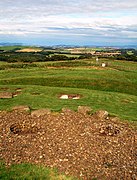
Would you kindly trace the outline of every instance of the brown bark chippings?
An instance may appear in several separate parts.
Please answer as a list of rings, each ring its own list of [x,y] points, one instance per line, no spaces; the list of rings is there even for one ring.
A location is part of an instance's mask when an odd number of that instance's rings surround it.
[[[40,117],[30,115],[29,113],[24,111],[0,112],[0,159],[3,159],[7,165],[11,165],[13,163],[21,163],[26,162],[45,165],[43,166],[56,167],[60,172],[64,172],[65,174],[74,176],[86,180],[90,180],[94,178],[101,180],[107,179],[114,180],[118,180],[122,179],[129,180],[136,180],[137,176],[137,134],[136,129],[131,127],[128,123],[119,121],[120,120],[110,118],[106,120],[106,119],[93,116],[68,110],[65,110],[61,113],[53,114],[53,113],[41,115]]]

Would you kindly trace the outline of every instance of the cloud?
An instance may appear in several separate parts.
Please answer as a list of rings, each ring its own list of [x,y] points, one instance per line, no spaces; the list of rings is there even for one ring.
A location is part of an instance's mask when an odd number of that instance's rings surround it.
[[[55,15],[73,15],[78,16],[76,15],[83,16],[81,15],[90,16],[96,16],[100,17],[101,14],[110,12],[115,14],[121,12],[125,13],[131,11],[131,13],[136,12],[137,2],[136,0],[130,0],[132,1],[126,0],[121,0],[120,2],[117,0],[106,0],[104,3],[104,0],[95,0],[97,1],[91,0],[84,1],[82,0],[77,1],[75,0],[71,0],[67,1],[61,0],[32,0],[5,0],[0,2],[0,12],[1,19],[11,19],[17,21],[21,19],[21,18],[26,20],[27,21],[32,19],[35,17],[43,18],[43,17]]]
[[[137,0],[121,0],[120,2],[117,0],[95,0],[97,1],[89,0],[85,1],[81,0],[78,1],[74,0],[65,1],[65,0],[19,0],[5,0],[0,2],[0,32],[1,36],[8,35],[33,36],[35,35],[40,37],[46,36],[50,36],[54,37],[56,35],[63,37],[67,36],[71,37],[77,36],[85,38],[87,37],[106,38],[121,38],[130,39],[137,38],[137,25],[136,21],[137,17]]]

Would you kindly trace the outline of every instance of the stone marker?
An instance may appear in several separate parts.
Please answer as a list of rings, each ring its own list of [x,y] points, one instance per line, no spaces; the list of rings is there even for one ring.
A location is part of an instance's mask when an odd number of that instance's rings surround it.
[[[78,113],[85,114],[90,113],[92,110],[90,107],[86,106],[78,106]]]
[[[77,99],[75,100],[80,99],[80,96],[78,95],[76,96],[72,97],[72,99]]]
[[[102,63],[101,65],[102,67],[106,67],[106,63]]]
[[[30,109],[30,107],[26,105],[18,105],[20,106],[16,106],[12,108],[12,110],[25,111],[29,111]]]
[[[104,110],[98,110],[100,111],[96,111],[95,114],[96,116],[102,119],[103,117],[104,119],[108,117],[108,112]]]
[[[61,94],[60,99],[68,99],[69,98],[68,95],[64,95],[66,94],[62,95]]]
[[[74,111],[68,108],[62,108],[62,113],[70,113],[74,112]]]
[[[51,114],[51,111],[52,110],[48,109],[44,108],[46,109],[41,109],[35,110],[31,112],[31,116],[37,116],[38,117],[46,115]]]
[[[80,99],[81,96],[78,94],[63,94],[58,98],[63,99],[75,99],[73,100],[77,99]]]

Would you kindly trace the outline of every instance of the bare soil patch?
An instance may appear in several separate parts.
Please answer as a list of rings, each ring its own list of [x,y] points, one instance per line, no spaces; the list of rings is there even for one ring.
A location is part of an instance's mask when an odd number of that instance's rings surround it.
[[[119,121],[118,118],[102,117],[100,118],[97,113],[91,116],[84,113],[75,112],[66,109],[61,112],[63,113],[46,114],[40,117],[32,116],[27,112],[16,111],[10,112],[0,112],[0,159],[3,159],[7,165],[14,163],[20,163],[27,162],[37,164],[43,164],[44,166],[55,167],[61,172],[64,172],[68,175],[72,175],[85,180],[91,180],[92,178],[96,178],[100,180],[111,179],[120,180],[118,179],[137,180],[137,131],[133,128],[128,123]]]
[[[17,96],[22,93],[22,89],[21,88],[17,88],[13,90],[13,89],[8,88],[4,87],[5,88],[0,88],[0,90],[2,90],[0,93],[0,98],[3,99],[12,98]],[[11,92],[10,93],[10,91],[11,91]]]
[[[8,99],[13,98],[13,94],[10,92],[0,92],[0,99]]]
[[[9,90],[9,88],[5,87],[1,87],[0,90],[5,91]]]

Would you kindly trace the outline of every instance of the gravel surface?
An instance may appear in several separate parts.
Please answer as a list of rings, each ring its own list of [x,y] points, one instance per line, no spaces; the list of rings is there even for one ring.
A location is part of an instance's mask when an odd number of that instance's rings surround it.
[[[9,112],[0,112],[0,159],[3,159],[8,166],[14,163],[19,163],[28,162],[36,164],[42,164],[49,167],[56,167],[60,172],[64,172],[65,174],[70,175],[86,180],[91,180],[92,178],[96,178],[100,180],[137,180],[137,133],[136,129],[131,127],[128,123],[119,121],[117,118],[109,118],[105,119],[97,117],[97,115],[88,115],[67,110],[60,113],[53,113],[38,117],[32,116],[26,112],[15,111]]]

